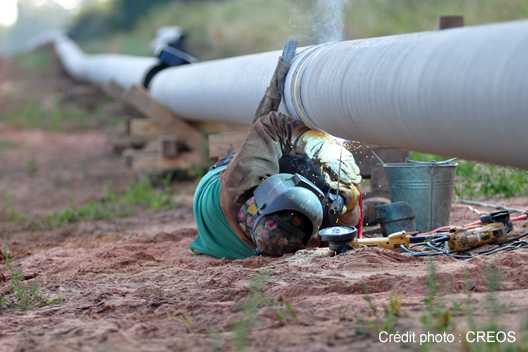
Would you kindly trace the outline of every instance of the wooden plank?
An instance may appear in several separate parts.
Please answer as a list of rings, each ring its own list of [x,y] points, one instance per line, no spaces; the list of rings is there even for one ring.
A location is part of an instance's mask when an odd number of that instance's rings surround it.
[[[126,166],[128,167],[132,167],[133,163],[134,160],[140,157],[145,157],[148,155],[152,156],[150,157],[155,157],[159,156],[159,152],[157,150],[155,151],[141,151],[130,149],[128,149],[123,151],[122,156]]]
[[[438,18],[436,30],[441,30],[453,28],[462,27],[464,26],[464,20],[463,16],[439,16]]]
[[[158,137],[158,148],[162,156],[167,157],[176,157],[180,152],[181,147],[180,146],[181,144],[175,136],[171,135],[166,135]]]
[[[162,135],[166,135],[167,131],[154,120],[145,118],[139,118],[135,119],[130,119],[130,132],[131,136],[136,137],[140,137],[149,139],[158,137]]]
[[[223,133],[219,134],[209,135],[209,155],[210,159],[215,161],[222,159],[227,156],[237,151],[240,146],[248,133],[232,132],[227,133]]]
[[[205,151],[205,140],[201,132],[182,119],[177,117],[163,105],[151,97],[145,89],[134,84],[123,93],[122,98],[126,102],[134,107],[146,116],[154,120],[168,132],[175,135],[178,139],[186,143],[192,150],[200,152]]]
[[[127,124],[123,123],[118,125],[106,128],[105,131],[106,132],[108,141],[111,146],[114,153],[118,154],[122,153],[126,149],[132,147],[136,147],[143,146],[149,141],[142,137],[135,137],[128,134],[127,129]]]

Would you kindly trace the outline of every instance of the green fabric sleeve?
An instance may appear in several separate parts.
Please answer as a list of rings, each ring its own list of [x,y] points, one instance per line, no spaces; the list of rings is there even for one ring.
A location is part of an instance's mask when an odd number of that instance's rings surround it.
[[[229,260],[242,259],[255,255],[254,251],[239,238],[234,232],[225,217],[221,209],[219,197],[221,188],[219,173],[227,167],[222,166],[207,173],[200,182],[195,192],[194,201],[194,214],[198,229],[198,236],[190,245],[190,249],[196,254],[205,254],[220,258],[225,258]]]

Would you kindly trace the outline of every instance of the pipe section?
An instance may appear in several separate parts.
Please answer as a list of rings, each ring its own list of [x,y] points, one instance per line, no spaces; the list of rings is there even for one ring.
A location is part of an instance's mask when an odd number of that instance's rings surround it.
[[[318,47],[299,55],[296,67],[286,79],[285,100],[288,113],[302,120],[305,124],[343,138],[419,151],[528,169],[528,140],[524,126],[528,120],[528,21],[507,23],[344,42]]]
[[[528,145],[524,125],[528,118],[528,21],[512,22],[333,43],[299,49],[286,80],[282,111],[312,127],[342,138],[424,152],[528,169]],[[201,63],[168,69],[155,76],[151,84],[151,94],[177,115],[190,120],[220,121],[238,123],[249,123],[273,73],[280,51]]]
[[[125,89],[135,84],[141,85],[147,72],[159,63],[157,58],[140,57],[112,54],[104,54],[90,55],[86,54],[80,49],[76,43],[64,35],[59,35],[53,39],[55,50],[60,58],[65,70],[74,78],[80,81],[86,81],[98,86],[102,85],[113,80]]]
[[[274,73],[275,67],[283,50],[273,52],[250,55],[169,68],[162,71],[153,78],[150,84],[151,95],[177,115],[185,119],[206,121],[227,122],[242,124],[250,124],[258,106]]]

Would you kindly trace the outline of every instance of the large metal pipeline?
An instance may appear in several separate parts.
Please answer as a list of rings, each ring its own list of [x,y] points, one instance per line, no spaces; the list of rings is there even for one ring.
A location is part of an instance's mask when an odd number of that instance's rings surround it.
[[[525,136],[525,123],[528,119],[528,20],[504,23],[324,44],[299,49],[286,80],[283,102],[281,110],[308,125],[342,138],[424,152],[528,169],[528,140]],[[166,69],[155,75],[150,85],[151,95],[179,116],[190,120],[217,121],[249,124],[273,73],[280,51],[276,51],[188,65]]]
[[[88,55],[83,52],[75,42],[63,34],[59,34],[52,38],[54,44],[54,48],[68,74],[77,80],[89,82],[97,86],[100,86],[112,80],[113,80],[124,88],[128,88],[134,84],[141,85],[146,72],[159,63],[158,60],[152,57],[140,57],[112,54],[104,54]]]
[[[286,79],[282,111],[302,121],[307,125],[342,138],[424,152],[528,169],[528,140],[524,126],[528,119],[528,20],[488,25],[332,43],[300,49]],[[168,69],[153,79],[151,87],[152,95],[178,115],[188,119],[222,121],[242,123],[249,122],[270,78],[279,52],[271,52]]]

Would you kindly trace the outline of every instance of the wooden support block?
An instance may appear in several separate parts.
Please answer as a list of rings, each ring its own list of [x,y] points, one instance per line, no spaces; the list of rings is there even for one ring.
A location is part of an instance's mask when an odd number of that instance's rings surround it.
[[[140,137],[148,139],[156,138],[162,135],[167,134],[167,131],[156,122],[152,119],[140,118],[135,119],[130,119],[130,134],[135,137]]]
[[[126,122],[118,125],[111,127],[105,129],[107,136],[108,141],[112,148],[112,152],[119,154],[128,148],[133,147],[139,148],[139,146],[143,146],[149,141],[142,137],[137,137],[131,136],[128,132],[128,128]]]
[[[160,154],[165,157],[174,157],[178,155],[180,153],[181,149],[181,144],[175,136],[171,135],[164,135],[166,136],[162,136],[158,137],[158,142]]]
[[[211,160],[215,161],[220,160],[233,153],[236,152],[246,137],[248,133],[233,132],[228,133],[224,133],[212,135],[209,135],[209,156]]]
[[[122,95],[124,91],[124,88],[118,84],[118,83],[113,80],[111,80],[104,84],[103,84],[101,88],[104,93],[108,96],[116,100],[120,100]]]
[[[124,92],[122,96],[123,100],[134,107],[146,116],[154,120],[168,132],[174,135],[180,140],[188,145],[194,151],[201,152],[205,150],[205,139],[200,131],[192,126],[187,122],[177,117],[163,105],[151,97],[145,89],[137,85],[133,85]]]
[[[453,28],[462,27],[464,26],[464,20],[463,16],[439,16],[438,18],[436,30],[441,30]]]

